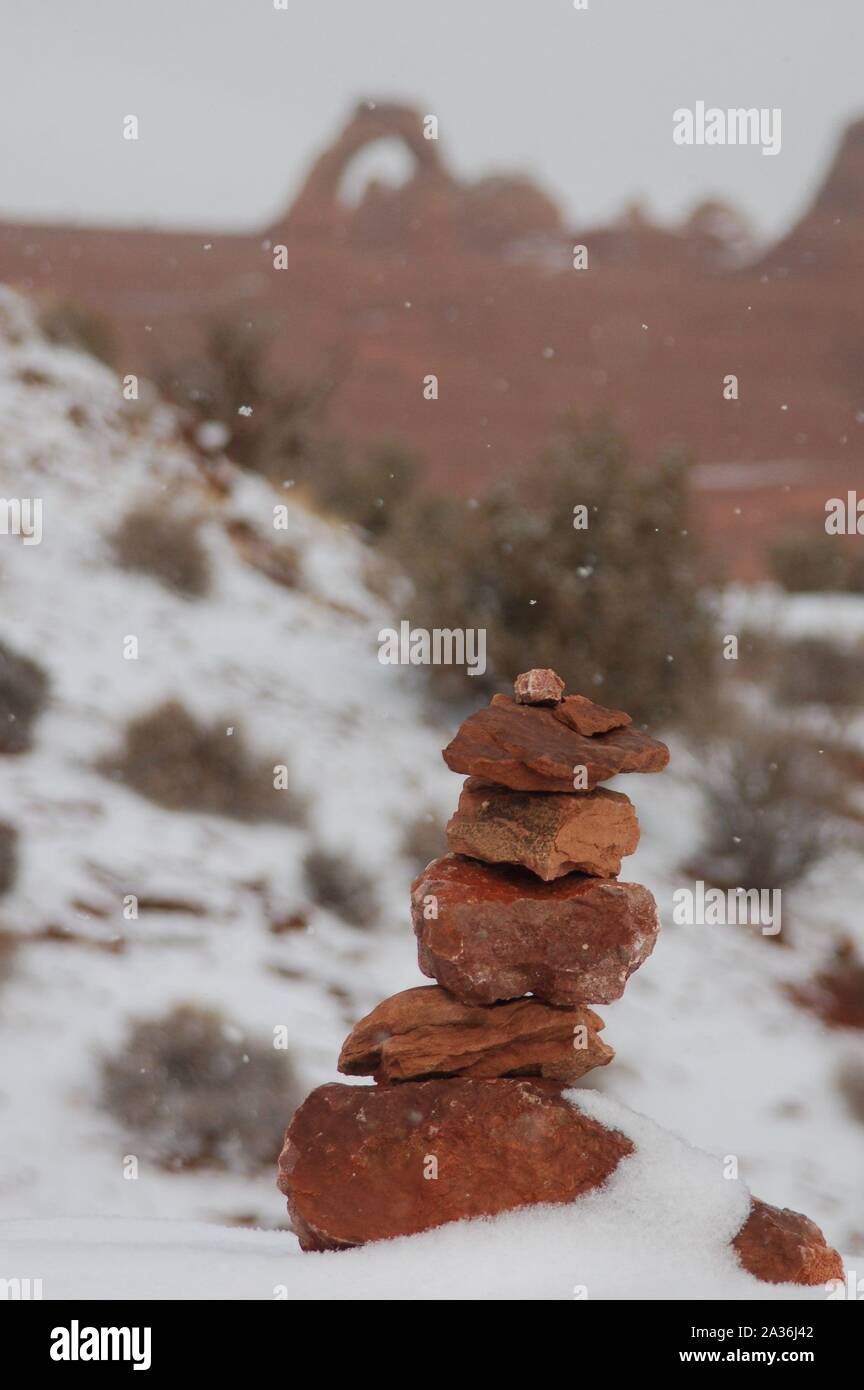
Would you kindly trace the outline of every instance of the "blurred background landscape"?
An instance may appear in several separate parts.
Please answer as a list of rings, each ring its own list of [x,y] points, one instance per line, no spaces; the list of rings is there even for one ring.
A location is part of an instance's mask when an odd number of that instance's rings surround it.
[[[439,755],[463,714],[530,666],[554,666],[574,689],[626,710],[673,747],[671,770],[639,787],[642,844],[623,872],[656,893],[664,929],[659,947],[621,1002],[602,1011],[618,1060],[591,1083],[712,1152],[738,1155],[743,1177],[764,1200],[806,1211],[844,1252],[864,1254],[864,923],[864,557],[861,536],[826,536],[825,502],[857,487],[864,439],[864,155],[853,7],[728,7],[698,20],[684,4],[571,7],[442,4],[430,17],[402,6],[189,4],[181,14],[82,0],[43,34],[26,16],[4,17],[4,103],[13,107],[37,45],[45,88],[23,130],[3,121],[0,241],[0,494],[44,499],[42,543],[0,536],[0,1041],[0,1215],[173,1216],[278,1228],[286,1222],[272,1167],[290,1111],[310,1087],[332,1080],[343,1036],[384,995],[417,983],[409,881],[437,853],[460,786]],[[721,105],[783,106],[783,151],[674,149],[671,110],[704,97]],[[486,628],[487,674],[380,666],[377,632],[406,618],[415,626]],[[740,926],[675,926],[671,895],[695,882],[783,891],[783,933],[772,938]],[[139,116],[138,141],[122,139],[127,115]],[[726,374],[738,376],[739,399],[723,398]],[[589,508],[589,528],[573,529],[575,506]]]

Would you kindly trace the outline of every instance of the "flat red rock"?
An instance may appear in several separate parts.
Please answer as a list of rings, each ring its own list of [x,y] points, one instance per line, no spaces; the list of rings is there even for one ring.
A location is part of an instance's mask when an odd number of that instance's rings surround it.
[[[563,722],[559,712],[568,706],[568,700],[553,708],[519,704],[505,696],[494,696],[490,705],[470,715],[442,754],[450,769],[517,790],[563,792],[587,790],[623,772],[659,772],[668,764],[669,752],[665,745],[627,726],[588,736]],[[577,769],[584,769],[578,781],[574,781]]]
[[[631,717],[623,711],[610,709],[593,702],[586,697],[579,694],[566,697],[555,706],[553,713],[558,720],[577,732],[586,736],[593,736],[632,724]]]
[[[645,886],[573,874],[546,884],[524,869],[486,865],[451,853],[432,862],[412,884],[412,913],[421,970],[464,1003],[481,1006],[531,993],[554,1005],[604,1004],[620,998],[629,977],[653,950],[658,930],[656,904]]]
[[[530,997],[488,1007],[466,1007],[438,986],[424,986],[402,991],[384,1001],[355,1026],[342,1048],[337,1069],[345,1075],[373,1075],[378,1084],[451,1076],[490,1078],[515,1075],[536,1076],[572,1083],[592,1069],[610,1062],[615,1052],[597,1037],[605,1023],[587,1007],[572,1009],[555,1008]]]
[[[450,850],[488,862],[521,865],[547,882],[574,871],[601,877],[615,877],[620,873],[622,857],[634,853],[639,843],[639,827],[634,807],[626,795],[606,789],[570,794],[531,792],[520,793],[469,778],[462,792],[457,810],[445,829]]]
[[[487,1216],[531,1204],[568,1202],[603,1182],[633,1145],[624,1136],[583,1115],[563,1098],[560,1087],[550,1081],[517,1079],[482,1080],[450,1079],[381,1087],[333,1084],[315,1089],[293,1117],[279,1162],[279,1188],[286,1196],[293,1226],[304,1250],[336,1249],[420,1232],[467,1217]]]

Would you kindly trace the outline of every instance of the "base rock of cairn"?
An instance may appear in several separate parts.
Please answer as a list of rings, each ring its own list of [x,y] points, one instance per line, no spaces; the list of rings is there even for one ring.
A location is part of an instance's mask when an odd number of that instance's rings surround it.
[[[450,853],[428,865],[412,886],[412,914],[421,971],[438,983],[403,991],[382,1002],[353,1028],[338,1061],[344,1075],[373,1075],[374,1086],[329,1084],[314,1090],[293,1117],[279,1162],[279,1185],[301,1244],[305,1250],[333,1250],[423,1232],[450,1222],[539,1204],[568,1203],[603,1184],[635,1146],[628,1137],[581,1112],[568,1098],[566,1087],[615,1055],[598,1036],[604,1025],[588,1006],[620,999],[629,977],[652,952],[658,929],[655,902],[646,887],[618,881],[622,857],[635,851],[640,830],[629,798],[597,785],[623,772],[661,772],[670,757],[665,745],[632,728],[629,715],[570,694],[553,670],[532,670],[516,678],[514,699],[499,695],[465,721],[443,754],[449,767],[469,777],[447,830]],[[841,1260],[809,1218],[751,1199],[750,1214],[732,1244],[743,1267],[762,1281],[816,1284],[842,1277]]]
[[[621,1132],[608,1128],[571,1105],[559,1085],[545,1080],[483,1080],[449,1079],[371,1088],[336,1084],[316,1088],[294,1115],[280,1160],[280,1189],[287,1195],[289,1213],[303,1250],[334,1250],[429,1230],[451,1221],[493,1215],[527,1205],[570,1202],[604,1183],[634,1146]],[[843,1276],[842,1262],[813,1222],[796,1212],[776,1208],[753,1198],[748,1219],[732,1243],[742,1266],[760,1280],[815,1285]],[[432,1155],[438,1168],[434,1179],[428,1173]]]

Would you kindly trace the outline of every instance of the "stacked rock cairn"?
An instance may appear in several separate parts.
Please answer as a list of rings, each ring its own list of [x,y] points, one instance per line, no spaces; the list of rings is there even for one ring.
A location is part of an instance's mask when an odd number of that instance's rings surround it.
[[[424,1231],[451,1221],[542,1203],[568,1202],[603,1183],[634,1145],[623,1134],[599,1124],[568,1101],[565,1091],[592,1069],[610,1063],[615,1052],[598,1036],[605,1025],[589,1006],[615,1002],[655,946],[659,923],[653,895],[643,886],[618,880],[622,859],[636,850],[640,827],[628,796],[599,785],[624,772],[660,772],[670,760],[667,746],[632,727],[630,716],[565,691],[555,671],[534,669],[516,678],[513,697],[498,695],[466,720],[443,754],[449,769],[467,775],[456,812],[446,827],[450,852],[429,864],[412,885],[412,915],[421,972],[438,983],[393,994],[357,1024],[343,1045],[337,1068],[347,1076],[373,1076],[375,1085],[331,1084],[315,1089],[292,1117],[279,1163],[279,1185],[303,1250],[337,1249]],[[812,1283],[836,1276],[840,1259],[808,1218],[753,1200],[750,1217],[735,1243],[739,1260],[758,1277]]]

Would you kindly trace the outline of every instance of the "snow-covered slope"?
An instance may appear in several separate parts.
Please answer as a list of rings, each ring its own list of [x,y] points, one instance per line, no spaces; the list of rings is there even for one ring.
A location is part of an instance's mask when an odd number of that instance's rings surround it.
[[[444,823],[460,787],[439,756],[456,717],[429,711],[416,676],[377,662],[377,631],[402,618],[365,589],[365,549],[346,529],[328,524],[264,483],[225,466],[226,495],[209,486],[164,406],[123,402],[119,379],[97,362],[40,341],[20,300],[0,299],[0,495],[43,498],[45,536],[37,547],[0,535],[0,640],[38,661],[51,675],[51,703],[36,725],[33,751],[0,759],[0,817],[20,830],[20,870],[12,891],[0,900],[0,928],[33,935],[0,995],[0,1216],[284,1223],[284,1206],[271,1178],[199,1171],[172,1175],[142,1163],[136,1182],[123,1179],[123,1136],[94,1104],[99,1052],[119,1045],[130,1016],[152,1016],[185,999],[213,1005],[266,1041],[284,1023],[303,1088],[337,1079],[335,1057],[351,1024],[385,995],[420,982],[407,910],[411,865],[399,852],[404,823],[430,807]],[[675,748],[668,774],[628,779],[644,836],[624,875],[656,892],[664,924],[660,945],[617,1004],[603,1011],[616,1061],[589,1083],[716,1155],[737,1155],[742,1176],[758,1197],[807,1212],[840,1249],[864,1250],[864,1203],[859,1180],[863,1127],[846,1109],[834,1082],[839,1065],[861,1041],[826,1029],[783,997],[781,982],[809,974],[837,932],[857,930],[864,869],[851,858],[824,865],[797,902],[794,949],[773,947],[738,927],[675,927],[669,909],[699,823],[691,762]],[[241,729],[256,752],[288,765],[309,813],[303,829],[164,810],[99,775],[93,763],[115,749],[126,721],[174,695],[199,714]],[[141,499],[198,511],[215,579],[211,595],[193,602],[114,565],[104,535]],[[360,931],[308,903],[299,866],[313,843],[344,851],[374,874],[381,906],[377,927]],[[303,583],[287,590],[245,563],[225,531],[237,519],[302,550]],[[425,1238],[416,1266],[454,1268],[469,1234],[464,1229]],[[350,1278],[341,1257],[308,1260],[310,1286],[341,1296]],[[500,1265],[497,1243],[534,1230],[529,1218],[513,1217],[477,1234]],[[123,921],[126,895],[191,904],[198,911],[142,911],[139,921]],[[271,915],[303,908],[310,928],[274,936]],[[394,1252],[346,1257],[384,1271],[399,1262]],[[289,504],[289,531],[272,532],[273,505]],[[251,1235],[212,1237],[239,1257]],[[139,660],[124,660],[123,641],[138,636]],[[562,1214],[537,1216],[568,1239]],[[260,1244],[261,1275],[270,1285],[269,1245]],[[273,1266],[292,1237],[272,1235]],[[75,944],[45,938],[46,927],[76,935]],[[250,1279],[258,1280],[257,1252],[249,1245]]]
[[[15,977],[0,994],[0,1048],[17,1059],[0,1077],[0,1209],[4,1212],[231,1216],[236,1211],[279,1223],[285,1209],[268,1175],[258,1184],[218,1176],[172,1177],[144,1170],[137,1182],[123,1181],[117,1135],[92,1106],[96,1053],[120,1040],[130,1015],[151,1016],[187,998],[214,1006],[267,1041],[275,1025],[286,1024],[302,1086],[332,1079],[336,1052],[352,1022],[395,986],[415,984],[416,965],[405,907],[411,868],[398,850],[406,821],[433,804],[443,821],[454,788],[439,753],[447,730],[432,727],[409,678],[377,662],[377,633],[387,616],[362,584],[365,550],[346,530],[325,524],[257,479],[229,469],[230,494],[223,498],[206,484],[164,407],[125,404],[118,379],[97,362],[38,340],[21,300],[5,298],[0,329],[0,495],[43,499],[43,539],[39,546],[0,536],[0,639],[39,662],[50,674],[52,694],[28,754],[0,759],[0,819],[19,827],[19,873],[12,892],[0,900],[0,926],[36,934],[49,926],[93,939],[94,946],[35,943],[19,953]],[[100,776],[92,764],[116,748],[125,722],[176,695],[196,714],[242,729],[252,749],[288,767],[308,813],[305,829],[167,811]],[[200,535],[212,559],[213,593],[198,601],[175,596],[152,578],[116,569],[104,537],[135,503],[159,500],[204,514]],[[319,844],[345,853],[374,875],[381,905],[380,929],[362,932],[313,907],[308,931],[271,935],[269,917],[308,907],[299,865],[307,848]],[[300,547],[303,587],[286,590],[241,560],[224,530],[240,517],[267,539]],[[124,896],[188,904],[202,912],[147,912],[127,923],[122,911]],[[273,506],[289,504],[289,530],[273,530]],[[124,637],[138,636],[139,660],[123,659]],[[63,1133],[63,1180],[57,1181],[56,1135]],[[119,937],[126,945],[120,955],[96,948]]]

